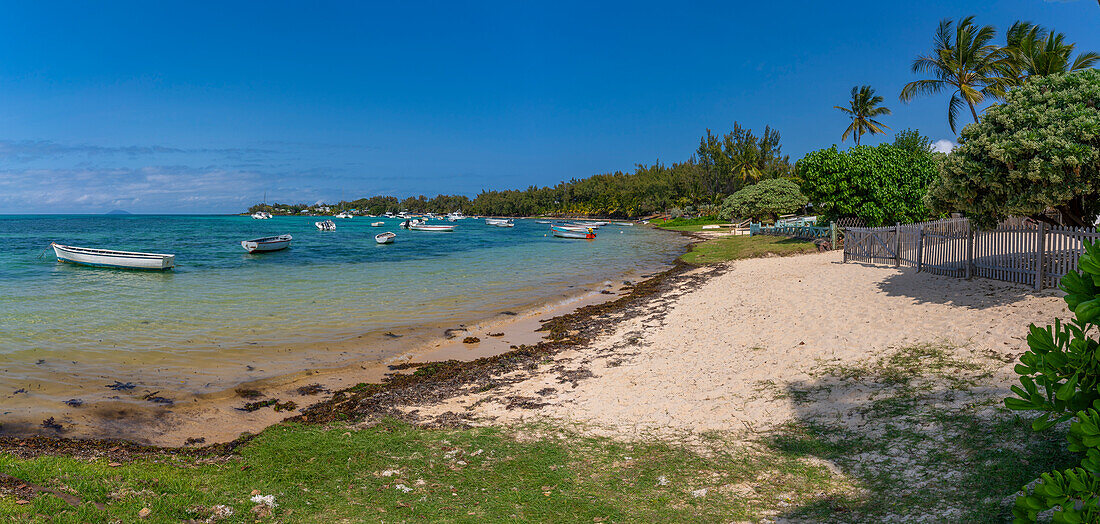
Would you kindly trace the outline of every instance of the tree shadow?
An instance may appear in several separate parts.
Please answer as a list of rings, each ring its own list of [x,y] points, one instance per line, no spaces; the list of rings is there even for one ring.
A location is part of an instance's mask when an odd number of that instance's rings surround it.
[[[976,277],[969,280],[955,277],[936,275],[926,272],[918,273],[915,268],[894,268],[895,273],[887,277],[877,284],[878,288],[888,296],[898,296],[911,298],[918,303],[933,303],[973,309],[984,309],[1012,304],[1034,296],[1062,296],[1062,292],[1053,288],[1037,292],[1029,286]]]
[[[764,439],[774,452],[815,461],[825,461],[847,487],[823,494],[813,502],[789,508],[777,518],[782,522],[891,522],[907,520],[935,522],[1009,522],[1016,491],[1044,472],[1078,465],[1080,459],[1066,451],[1065,428],[1056,428],[1039,434],[1030,428],[1030,418],[1020,417],[1002,406],[1008,390],[990,386],[992,363],[976,364],[956,358],[948,347],[918,346],[903,349],[872,363],[829,369],[813,380],[788,382],[785,393],[795,407],[795,421]]]

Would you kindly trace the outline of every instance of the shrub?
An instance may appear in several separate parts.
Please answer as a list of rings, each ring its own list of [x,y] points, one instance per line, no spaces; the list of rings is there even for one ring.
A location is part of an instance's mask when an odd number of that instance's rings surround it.
[[[720,208],[719,217],[724,220],[730,220],[735,217],[742,218],[750,218],[758,220],[768,218],[773,219],[780,214],[791,213],[803,208],[808,202],[796,183],[788,179],[767,179],[740,190],[726,199]]]
[[[915,148],[908,143],[913,141],[910,136],[901,145],[883,144],[875,147],[860,146],[841,152],[835,147],[811,152],[797,163],[798,173],[802,180],[801,189],[808,198],[822,221],[831,221],[846,217],[857,217],[870,227],[887,224],[916,222],[929,218],[931,213],[924,200],[928,185],[938,176],[936,155],[928,151]]]
[[[1041,329],[1032,324],[1027,339],[1029,350],[1022,356],[1015,370],[1020,376],[1021,385],[1011,387],[1017,397],[1004,399],[1009,409],[1038,411],[1042,414],[1031,425],[1038,432],[1059,423],[1073,420],[1068,433],[1069,450],[1082,455],[1081,467],[1043,474],[1033,489],[1018,497],[1013,511],[1015,523],[1035,522],[1039,513],[1054,508],[1054,522],[1100,522],[1100,382],[1100,343],[1090,336],[1100,323],[1100,241],[1094,243],[1086,242],[1086,253],[1079,260],[1080,271],[1069,272],[1062,280],[1062,289],[1067,293],[1065,300],[1074,317],[1068,324],[1057,320],[1054,325]]]

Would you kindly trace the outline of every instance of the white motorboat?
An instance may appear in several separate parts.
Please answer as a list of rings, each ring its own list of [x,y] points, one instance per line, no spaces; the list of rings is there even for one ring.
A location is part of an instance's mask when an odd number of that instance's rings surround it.
[[[266,212],[260,211],[259,211],[252,214],[250,218],[257,219],[269,219],[273,216],[271,214]]]
[[[55,243],[51,243],[58,261],[92,266],[136,269],[161,270],[173,268],[175,255],[151,253],[120,251],[70,246]]]
[[[536,220],[535,223],[542,224],[552,224],[552,222],[551,221],[541,220]]]
[[[514,222],[510,219],[500,219],[486,218],[484,222],[488,225],[499,227],[514,227]]]
[[[288,248],[292,240],[292,236],[288,234],[266,237],[243,241],[241,243],[242,247],[250,253],[276,251]]]
[[[392,243],[397,234],[390,232],[385,232],[375,236],[375,241],[379,244],[387,244]]]
[[[596,234],[592,228],[583,231],[572,229],[567,229],[560,226],[551,226],[551,233],[556,237],[572,239],[596,239]]]
[[[375,222],[370,223],[371,227],[381,227],[385,225],[385,222],[379,221]]]
[[[419,223],[414,225],[410,225],[408,229],[416,231],[450,232],[454,230],[456,226],[452,225],[430,225],[422,223]]]
[[[336,224],[331,220],[325,220],[321,221],[315,222],[315,226],[320,230],[325,231],[334,231],[336,228]]]
[[[558,229],[581,232],[586,231],[599,229],[594,227],[571,224],[567,224],[565,225],[556,225],[552,226],[552,229]]]
[[[346,211],[335,215],[335,218],[349,219],[354,218],[354,215]]]
[[[634,226],[634,222],[612,222],[613,225],[622,226]]]

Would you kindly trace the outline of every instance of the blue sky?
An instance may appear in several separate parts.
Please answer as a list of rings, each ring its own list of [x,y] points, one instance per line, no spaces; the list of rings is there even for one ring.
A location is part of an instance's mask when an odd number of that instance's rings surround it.
[[[901,104],[896,93],[915,76],[908,71],[913,58],[928,49],[939,19],[972,15],[1001,29],[1021,18],[1063,31],[1083,49],[1100,51],[1100,8],[1094,0],[941,1],[915,2],[551,2],[209,3],[40,2],[8,3],[0,23],[0,213],[65,212],[238,212],[267,195],[268,201],[332,201],[376,194],[428,195],[543,185],[645,163],[687,160],[706,128],[725,133],[735,121],[758,130],[768,124],[782,132],[784,150],[794,158],[838,142],[847,122],[833,106],[844,104],[853,85],[871,84],[895,113],[884,121],[894,130],[916,128],[934,139],[954,139],[946,120],[947,95]]]

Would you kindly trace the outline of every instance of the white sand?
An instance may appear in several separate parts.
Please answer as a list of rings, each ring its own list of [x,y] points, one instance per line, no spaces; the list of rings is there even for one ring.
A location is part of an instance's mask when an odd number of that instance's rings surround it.
[[[839,251],[793,257],[752,259],[733,263],[727,271],[696,288],[685,286],[651,300],[655,312],[623,322],[610,334],[585,347],[556,355],[557,365],[544,365],[520,382],[483,393],[470,393],[440,405],[408,407],[423,417],[449,412],[470,413],[483,423],[527,421],[546,417],[566,423],[577,423],[595,433],[632,437],[653,434],[679,437],[712,430],[749,434],[774,428],[811,409],[823,416],[835,411],[842,419],[851,399],[831,397],[797,407],[783,391],[813,383],[822,364],[852,365],[868,362],[898,348],[924,343],[950,344],[959,358],[980,363],[992,371],[987,393],[1003,396],[1015,378],[1008,360],[1024,351],[1028,323],[1045,324],[1067,313],[1059,291],[1036,293],[1019,286],[980,279],[969,281],[886,267],[842,263]],[[506,409],[508,396],[528,397],[549,404],[537,409]],[[562,371],[589,370],[594,376],[564,383]]]

